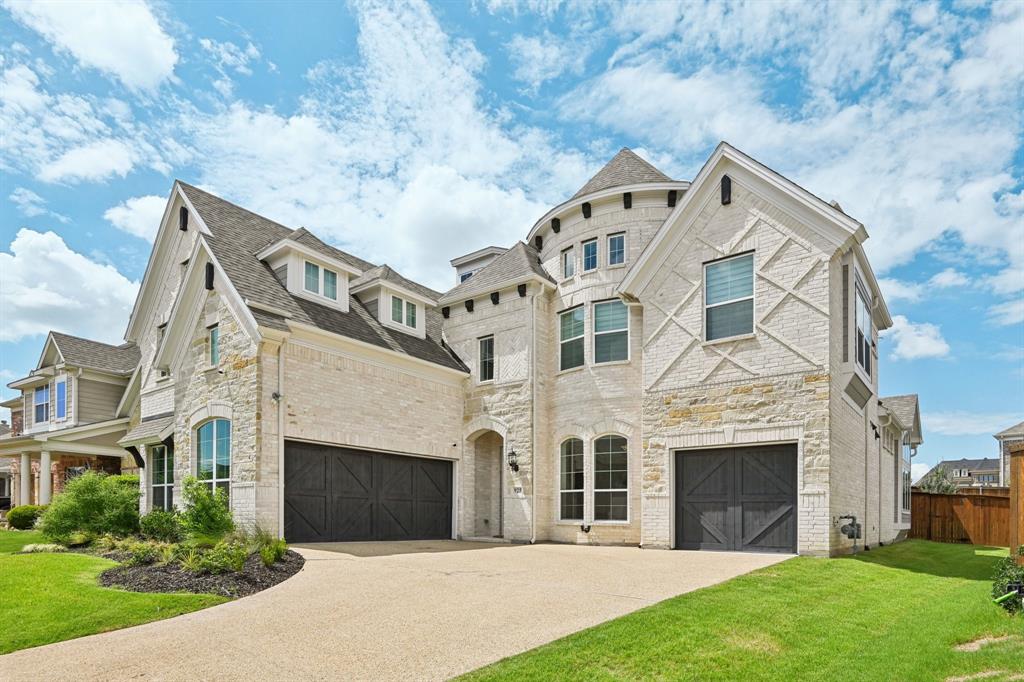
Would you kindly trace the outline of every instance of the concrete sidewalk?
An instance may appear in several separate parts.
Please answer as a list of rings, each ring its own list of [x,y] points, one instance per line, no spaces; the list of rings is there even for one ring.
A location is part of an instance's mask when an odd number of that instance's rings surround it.
[[[708,586],[788,558],[784,555],[642,550],[637,548],[554,545],[504,545],[442,541],[432,542],[337,544],[296,548],[308,559],[302,571],[290,580],[254,596],[167,620],[0,656],[0,678],[7,680],[246,680],[261,679],[432,680],[448,678],[681,593]]]

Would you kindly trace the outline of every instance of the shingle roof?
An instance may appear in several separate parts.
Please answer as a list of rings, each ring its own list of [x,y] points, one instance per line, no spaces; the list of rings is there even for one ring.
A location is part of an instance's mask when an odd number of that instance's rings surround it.
[[[518,241],[514,246],[467,279],[443,295],[440,300],[442,304],[455,302],[486,294],[532,275],[538,276],[553,283],[554,281],[541,264],[538,251],[533,247]]]
[[[332,258],[339,260],[356,268],[361,271],[365,271],[374,268],[373,264],[325,243],[304,227],[300,227],[291,233],[290,239]]]
[[[932,470],[939,468],[952,469],[966,469],[972,472],[984,470],[998,470],[1000,465],[999,459],[993,458],[967,459],[966,458],[958,460],[944,460],[935,465]]]
[[[627,148],[623,148],[571,198],[578,197],[605,189],[619,186],[652,182],[671,182],[672,179]]]
[[[160,433],[170,426],[174,425],[174,414],[148,419],[141,422],[126,433],[125,436],[118,441],[118,445],[128,445],[138,443],[158,437]]]
[[[117,346],[52,331],[51,336],[66,364],[78,367],[92,369],[115,374],[131,374],[139,363],[140,355],[138,347],[133,343],[128,343]]]
[[[918,408],[918,396],[915,394],[907,394],[898,396],[884,397],[880,399],[884,407],[894,414],[901,424],[907,428],[913,428]]]
[[[378,280],[394,283],[426,298],[437,301],[443,294],[404,277],[385,264],[368,269],[360,276],[350,281],[350,286],[354,288]]]
[[[315,242],[333,251],[330,255],[339,259],[343,256],[350,262],[373,266],[365,261],[323,244],[306,230],[293,230],[190,185],[179,181],[181,187],[212,234],[204,236],[214,255],[232,283],[244,300],[263,304],[287,312],[293,320],[376,346],[386,348],[450,368],[467,371],[465,366],[441,341],[439,325],[432,320],[438,313],[428,309],[426,317],[427,338],[422,339],[381,325],[354,296],[350,296],[348,313],[290,294],[274,275],[268,266],[253,255],[266,247],[289,236],[314,249]],[[250,306],[254,317],[259,324],[281,330],[288,328],[284,318]]]
[[[1015,436],[1024,436],[1024,421],[1023,421],[1015,425],[996,434],[995,437],[999,438]]]

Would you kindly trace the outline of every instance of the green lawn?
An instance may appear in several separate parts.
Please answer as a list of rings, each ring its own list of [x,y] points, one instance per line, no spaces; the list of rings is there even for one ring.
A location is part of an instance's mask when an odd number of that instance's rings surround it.
[[[0,654],[26,648],[166,618],[221,603],[227,599],[212,595],[174,594],[147,594],[100,587],[96,576],[116,563],[100,558],[76,553],[11,555],[26,544],[44,541],[34,532],[0,531],[0,611],[3,615],[3,624],[0,628]]]
[[[833,560],[796,558],[707,589],[683,595],[497,663],[465,676],[470,680],[515,679],[636,679],[935,680],[990,671],[1005,671],[986,680],[1000,680],[1024,672],[1024,618],[1012,619],[990,601],[992,565],[1006,550],[910,541],[851,557]],[[1016,634],[1012,640],[987,646],[976,652],[955,651],[954,646],[984,636],[998,636]]]

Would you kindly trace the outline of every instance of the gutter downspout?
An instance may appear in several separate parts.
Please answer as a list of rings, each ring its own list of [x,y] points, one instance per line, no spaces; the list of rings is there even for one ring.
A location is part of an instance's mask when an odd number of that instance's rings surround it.
[[[530,544],[535,544],[537,537],[537,506],[538,466],[539,460],[537,448],[537,379],[538,375],[537,368],[538,361],[537,348],[537,314],[536,310],[537,296],[535,292],[531,298],[531,351],[533,356],[531,360],[531,409],[532,413],[531,424],[531,533]]]
[[[277,388],[279,397],[277,401],[278,431],[278,474],[279,478],[278,485],[278,522],[279,528],[278,537],[284,540],[284,487],[285,446],[284,429],[285,420],[284,391],[284,350],[286,339],[281,339],[278,350],[278,375]]]
[[[864,432],[865,438],[864,459],[865,463],[864,470],[865,483],[864,488],[864,513],[863,524],[866,525],[869,519],[868,514],[868,500],[869,484],[868,480],[869,472],[869,465],[868,463],[871,433],[870,435],[870,416],[868,408],[870,401],[864,405]],[[864,534],[865,543],[864,548],[866,552],[868,548],[866,531],[865,529]]]

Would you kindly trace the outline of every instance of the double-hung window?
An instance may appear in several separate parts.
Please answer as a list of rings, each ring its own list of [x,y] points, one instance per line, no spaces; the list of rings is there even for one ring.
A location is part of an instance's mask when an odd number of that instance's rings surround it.
[[[49,402],[50,392],[49,385],[39,387],[34,390],[34,423],[44,423],[49,421],[50,410],[49,409]]]
[[[560,314],[560,362],[559,366],[560,370],[566,370],[584,365],[584,309],[582,305]]]
[[[209,485],[212,491],[223,490],[226,496],[230,496],[231,442],[231,422],[225,419],[215,419],[200,426],[198,430],[198,464],[197,479]]]
[[[172,453],[163,445],[147,446],[151,454],[151,471],[152,509],[172,510],[173,504],[174,466]]]
[[[56,382],[55,387],[56,394],[55,397],[55,407],[56,419],[63,420],[67,418],[67,379],[62,379]]]
[[[215,367],[219,365],[220,359],[219,330],[219,326],[214,325],[209,328],[209,360],[211,367]]]
[[[337,273],[331,270],[323,269],[323,281],[324,285],[323,290],[325,297],[332,300],[337,300]]]
[[[753,333],[753,272],[754,254],[749,253],[715,262],[705,264],[705,337],[708,341]]]
[[[586,272],[596,269],[598,265],[598,241],[594,239],[583,243],[582,247],[583,251],[583,271]]]
[[[562,442],[560,449],[559,506],[559,519],[565,521],[582,521],[584,517],[584,463],[583,440],[572,438]]]
[[[306,261],[304,267],[304,287],[306,291],[316,294],[320,294],[320,270],[319,266],[313,263]]]
[[[626,521],[628,517],[628,451],[626,438],[620,436],[609,435],[598,438],[594,445],[594,521]]]
[[[855,288],[856,303],[855,308],[856,359],[857,363],[870,378],[871,374],[871,362],[872,322],[868,297],[858,279]]]
[[[333,301],[336,301],[338,297],[337,290],[337,284],[338,276],[335,271],[323,268],[312,262],[304,261],[304,275],[303,286],[306,292],[320,295]]]
[[[562,268],[562,272],[563,278],[568,278],[574,276],[575,272],[575,257],[574,248],[570,247],[561,252]]]
[[[608,266],[623,264],[625,259],[625,233],[621,233],[608,236]]]
[[[484,382],[493,381],[494,377],[494,335],[479,339],[479,381]]]
[[[391,295],[391,318],[393,322],[415,329],[417,325],[417,305],[411,301],[407,301],[397,296]]]
[[[619,300],[594,303],[594,363],[603,363],[627,360],[629,352],[628,345],[628,308]]]

